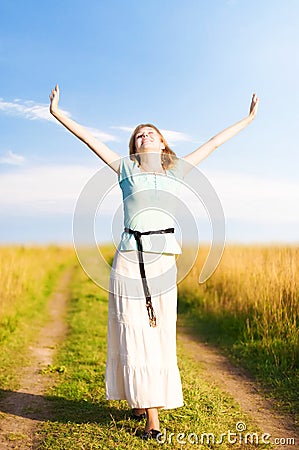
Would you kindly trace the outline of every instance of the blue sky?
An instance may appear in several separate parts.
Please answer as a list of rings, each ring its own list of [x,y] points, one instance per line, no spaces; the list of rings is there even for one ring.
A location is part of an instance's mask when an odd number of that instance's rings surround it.
[[[84,185],[103,164],[91,151],[53,120],[48,112],[48,97],[52,87],[58,82],[61,90],[61,107],[118,153],[126,156],[131,127],[143,122],[152,122],[162,129],[178,155],[183,156],[224,128],[247,115],[252,93],[256,91],[260,98],[259,116],[251,125],[208,157],[199,168],[215,187],[222,204],[226,220],[227,241],[299,243],[299,182],[298,178],[299,160],[297,143],[299,63],[298,58],[299,32],[298,28],[299,4],[298,0],[211,0],[154,0],[146,2],[131,0],[91,1],[71,0],[44,2],[33,1],[1,0],[0,7],[0,243],[66,243],[72,241],[72,216],[77,199]],[[101,219],[101,238],[109,241],[111,217],[120,200],[120,192],[116,187],[114,200]],[[208,227],[201,217],[203,231]]]

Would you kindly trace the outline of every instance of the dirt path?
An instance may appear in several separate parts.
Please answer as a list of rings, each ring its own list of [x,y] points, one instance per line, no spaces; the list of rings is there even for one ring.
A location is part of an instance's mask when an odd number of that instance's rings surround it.
[[[274,408],[270,400],[265,399],[258,385],[248,378],[248,377],[242,369],[234,367],[225,356],[222,355],[215,349],[194,337],[187,328],[178,328],[178,338],[183,344],[185,351],[196,360],[199,361],[204,370],[204,375],[208,380],[213,382],[225,392],[229,393],[240,406],[243,411],[249,416],[250,420],[258,426],[263,432],[271,435],[270,441],[275,445],[275,449],[291,449],[299,448],[299,436],[293,420],[289,417],[278,413]],[[286,438],[293,438],[295,443],[288,442]]]
[[[66,326],[64,320],[65,311],[68,298],[68,291],[71,274],[71,269],[64,272],[54,292],[49,299],[49,313],[50,319],[46,326],[42,328],[36,340],[30,348],[30,366],[24,367],[22,375],[19,381],[20,388],[16,391],[7,394],[0,402],[0,449],[20,449],[24,450],[36,448],[35,443],[36,439],[35,432],[38,425],[42,421],[51,419],[51,410],[47,400],[42,396],[53,382],[53,377],[41,374],[41,370],[52,364],[55,350],[64,337],[66,332]]]
[[[43,421],[54,419],[50,406],[43,395],[53,383],[53,377],[40,374],[40,370],[52,364],[55,350],[64,337],[66,332],[64,317],[68,298],[71,270],[67,270],[62,276],[55,291],[49,301],[50,319],[46,326],[42,328],[39,335],[31,348],[30,366],[24,368],[19,384],[20,388],[16,391],[9,393],[0,402],[0,450],[13,449],[25,450],[38,448],[36,433],[37,426]],[[262,431],[271,435],[271,443],[276,438],[284,440],[279,444],[275,445],[275,449],[293,449],[298,448],[299,438],[291,419],[277,413],[270,401],[265,399],[261,393],[256,383],[250,380],[242,370],[231,365],[227,359],[216,350],[195,338],[190,333],[187,328],[178,328],[178,339],[182,342],[185,351],[200,363],[204,369],[204,376],[230,395],[239,403],[241,408]],[[296,445],[287,445],[287,438],[295,439]]]

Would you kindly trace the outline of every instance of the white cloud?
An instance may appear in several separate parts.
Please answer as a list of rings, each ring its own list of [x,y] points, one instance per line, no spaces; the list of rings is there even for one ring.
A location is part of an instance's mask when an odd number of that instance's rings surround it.
[[[22,117],[29,120],[45,120],[57,123],[57,120],[49,113],[49,104],[40,104],[30,100],[24,100],[16,99],[12,102],[5,101],[0,98],[0,110],[4,113],[9,115]],[[104,142],[109,141],[117,141],[116,137],[110,134],[95,128],[90,128],[86,127],[94,136]],[[63,113],[68,117],[71,117],[71,114],[67,111],[60,108]]]
[[[21,165],[25,162],[25,158],[21,155],[16,154],[9,150],[6,156],[0,156],[0,164],[20,165]]]
[[[299,223],[299,182],[292,182],[288,180],[282,180],[264,179],[246,174],[215,171],[206,171],[205,174],[217,193],[223,208],[226,219],[231,219],[244,220],[252,224],[257,223],[271,224],[272,223]],[[201,211],[196,203],[199,198],[185,190],[184,197],[192,212],[193,211]],[[204,213],[200,212],[198,215],[202,217]],[[200,185],[198,190],[200,193]]]
[[[0,111],[10,115],[16,116],[20,116],[30,120],[43,119],[41,120],[55,121],[54,117],[50,114],[49,110],[49,106],[45,104],[39,104],[29,100],[24,100],[16,99],[12,102],[5,101],[2,99],[0,99]],[[71,116],[67,111],[63,110],[63,111],[67,116]]]
[[[181,142],[192,141],[192,138],[186,134],[184,133],[171,130],[161,130],[161,132],[168,142],[171,143]]]
[[[0,211],[21,216],[28,213],[55,214],[69,214],[73,212],[78,196],[87,182],[98,169],[94,167],[73,165],[65,166],[47,166],[28,168],[17,167],[13,172],[0,174]],[[285,180],[264,179],[246,174],[210,171],[204,173],[213,186],[222,204],[226,220],[230,219],[245,221],[253,225],[258,224],[299,224],[299,182],[293,182]],[[180,200],[185,202],[192,214],[197,217],[201,218],[208,217],[197,195],[191,194],[189,189],[183,189]],[[100,206],[101,214],[114,214],[121,202],[121,192],[117,185],[117,178],[115,175],[115,187]],[[200,176],[197,181],[200,183]]]
[[[103,142],[119,141],[118,140],[115,136],[104,132],[95,128],[89,127],[85,127],[93,136]]]
[[[74,210],[78,197],[85,185],[98,170],[94,167],[83,167],[75,165],[67,166],[56,166],[47,166],[28,168],[18,168],[13,172],[1,174],[0,181],[0,210],[2,214],[17,216],[57,214],[72,214]],[[116,190],[110,195],[110,199],[102,209],[102,213],[106,214],[113,209],[113,203],[118,197],[121,201],[121,195],[120,191],[117,187],[117,177],[115,173],[115,180]]]
[[[165,138],[169,144],[174,144],[178,142],[181,142],[192,141],[192,138],[188,135],[184,133],[176,131],[170,130],[161,129],[160,131]],[[134,131],[135,127],[119,126],[114,126],[110,128],[112,128],[127,132],[131,134]]]
[[[283,180],[264,179],[247,174],[210,171],[204,174],[208,179],[217,193],[223,207],[226,223],[230,223],[227,232],[238,233],[246,239],[250,233],[258,239],[260,230],[269,229],[269,236],[273,235],[276,240],[298,239],[297,231],[299,224],[299,182],[294,182]],[[0,207],[1,215],[5,217],[17,217],[19,221],[24,217],[32,216],[43,217],[65,215],[72,215],[82,189],[97,171],[97,167],[70,165],[57,166],[23,167],[16,167],[13,172],[1,174],[0,181]],[[101,224],[101,217],[113,217],[117,211],[121,210],[121,192],[118,186],[116,174],[111,171],[114,185],[110,192],[104,195],[97,212],[98,223]],[[187,189],[183,189],[181,201],[185,203],[194,219],[200,221],[199,226],[202,231],[209,225],[208,215],[198,196],[193,194]],[[178,218],[179,222],[184,219],[178,210]],[[198,176],[199,190],[202,180]],[[233,226],[238,227],[235,231],[231,231]],[[101,177],[97,182],[102,183]]]

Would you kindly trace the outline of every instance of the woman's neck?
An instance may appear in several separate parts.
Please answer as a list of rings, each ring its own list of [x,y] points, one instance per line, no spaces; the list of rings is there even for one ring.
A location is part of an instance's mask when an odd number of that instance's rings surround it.
[[[161,155],[160,153],[156,153],[150,152],[152,153],[145,153],[139,154],[140,158],[140,161],[139,168],[144,171],[149,172],[157,172],[164,173],[164,170],[161,163]]]

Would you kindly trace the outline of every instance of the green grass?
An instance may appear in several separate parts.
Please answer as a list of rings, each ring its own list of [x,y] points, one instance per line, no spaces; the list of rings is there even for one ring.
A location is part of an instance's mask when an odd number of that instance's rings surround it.
[[[52,246],[46,247],[27,247],[0,247],[1,273],[8,276],[1,280],[8,283],[2,285],[0,290],[5,293],[6,303],[1,297],[2,305],[2,312],[0,324],[0,396],[7,390],[15,390],[18,386],[18,378],[24,366],[28,363],[28,348],[38,332],[47,319],[47,301],[65,267],[76,262],[74,253],[72,249]],[[9,283],[12,278],[14,282]]]
[[[299,354],[298,301],[299,295],[298,274],[299,248],[260,247],[228,247],[219,267],[211,278],[202,287],[198,283],[198,266],[194,268],[190,274],[179,287],[179,313],[181,324],[190,326],[195,334],[222,349],[234,363],[247,369],[252,376],[263,385],[266,393],[275,400],[277,408],[293,415],[296,423],[299,409],[298,395],[299,389]]]
[[[74,273],[71,298],[67,318],[69,329],[67,338],[61,347],[53,367],[64,367],[64,371],[54,371],[52,375],[55,385],[48,394],[54,415],[52,420],[44,423],[38,430],[39,449],[63,450],[96,449],[145,449],[161,446],[156,441],[144,442],[139,437],[144,427],[144,423],[137,423],[130,418],[130,411],[125,401],[109,401],[105,400],[104,379],[106,352],[107,312],[108,308],[107,293],[103,291],[87,278],[80,267]],[[243,421],[248,425],[248,429],[252,432],[257,430],[244,415],[230,397],[223,394],[210,382],[206,381],[202,375],[202,370],[194,360],[183,352],[180,345],[178,349],[179,365],[182,378],[185,407],[160,412],[161,430],[167,429],[167,442],[163,445],[169,448],[195,449],[193,443],[179,444],[176,439],[184,439],[176,433],[195,433],[199,436],[203,433],[214,433],[217,438],[228,430],[235,431],[236,422]],[[254,448],[243,443],[234,445],[235,449]],[[231,448],[231,444],[222,443],[221,449]],[[214,448],[213,444],[201,447],[198,443],[198,448]],[[269,446],[258,445],[261,449]],[[169,436],[172,432],[176,436]]]
[[[142,442],[139,436],[145,424],[130,420],[130,411],[126,402],[105,401],[104,378],[106,352],[107,294],[90,281],[76,262],[72,251],[52,246],[45,248],[0,248],[0,272],[2,279],[0,302],[0,394],[18,387],[18,376],[28,361],[27,350],[38,332],[47,319],[47,301],[63,270],[71,265],[75,267],[67,319],[69,327],[69,333],[53,364],[42,371],[45,376],[52,377],[55,387],[48,393],[53,413],[41,427],[36,437],[38,449],[102,449],[119,448],[140,449],[160,445],[155,442]],[[296,315],[298,310],[298,281],[297,273],[298,249],[270,249],[238,248],[229,253],[211,279],[199,289],[196,270],[191,272],[179,288],[179,323],[191,327],[199,336],[222,348],[236,363],[245,367],[269,389],[269,394],[275,397],[279,407],[291,411],[298,411],[298,332]],[[203,433],[214,433],[217,438],[228,430],[235,431],[236,422],[244,421],[252,432],[257,431],[256,427],[241,413],[231,398],[221,393],[210,380],[205,380],[202,368],[178,345],[178,356],[183,385],[185,403],[184,407],[168,411],[160,411],[161,429],[167,429],[167,441],[164,445],[173,448],[194,448],[194,444],[177,442],[178,433],[196,433],[199,437]],[[107,260],[112,261],[109,246],[104,249]],[[251,448],[243,444],[234,444],[234,448]],[[198,448],[213,448],[213,444],[202,446],[198,443]],[[221,449],[231,448],[231,444],[223,443]]]

